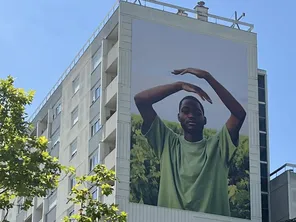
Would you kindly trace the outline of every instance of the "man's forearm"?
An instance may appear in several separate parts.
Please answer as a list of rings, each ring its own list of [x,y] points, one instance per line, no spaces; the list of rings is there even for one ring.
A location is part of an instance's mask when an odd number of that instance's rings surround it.
[[[182,82],[175,82],[177,83],[168,84],[155,87],[141,92],[135,95],[134,99],[135,99],[136,104],[140,104],[151,105],[158,102],[163,99],[170,95],[182,90]]]
[[[238,101],[232,96],[230,92],[226,89],[210,74],[208,74],[205,78],[206,82],[207,81],[217,94],[227,108],[228,108],[232,115],[241,120],[245,119],[246,113],[244,109]]]

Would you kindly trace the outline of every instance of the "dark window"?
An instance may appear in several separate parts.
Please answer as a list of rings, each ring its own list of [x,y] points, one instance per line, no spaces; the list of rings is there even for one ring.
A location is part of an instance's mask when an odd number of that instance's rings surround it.
[[[265,132],[266,132],[266,119],[261,117],[259,119],[259,130]]]
[[[262,222],[269,222],[269,213],[268,209],[262,209]]]
[[[263,149],[261,146],[260,151],[260,161],[267,161],[267,149],[263,147]]]
[[[267,177],[261,177],[261,191],[266,192],[268,192],[268,181]]]
[[[265,102],[265,89],[259,88],[258,89],[258,93],[259,101],[261,102]]]
[[[264,104],[259,104],[259,117],[266,117],[266,105]]]
[[[258,75],[258,87],[263,88],[265,88],[265,77],[262,75]]]
[[[266,134],[264,133],[260,133],[260,147],[266,147],[267,145],[267,141]]]
[[[261,176],[263,177],[267,177],[268,174],[267,165],[266,163],[260,163]]]
[[[262,208],[263,209],[268,209],[268,204],[269,206],[268,201],[268,194],[261,194]]]

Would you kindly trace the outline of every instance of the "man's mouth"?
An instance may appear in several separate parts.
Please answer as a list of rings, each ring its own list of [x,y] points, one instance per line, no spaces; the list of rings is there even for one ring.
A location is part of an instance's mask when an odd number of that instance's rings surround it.
[[[188,124],[190,126],[196,126],[197,125],[196,122],[192,121],[189,121]]]

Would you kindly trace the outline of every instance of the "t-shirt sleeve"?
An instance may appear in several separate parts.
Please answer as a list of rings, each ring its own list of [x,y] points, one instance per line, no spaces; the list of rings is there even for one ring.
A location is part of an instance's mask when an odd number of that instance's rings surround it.
[[[169,146],[176,137],[176,134],[164,124],[164,122],[158,117],[160,116],[156,116],[153,122],[147,132],[143,132],[143,130],[142,129],[142,133],[146,138],[149,144],[159,158],[161,158],[162,153],[165,147],[165,146]]]
[[[221,151],[221,155],[224,160],[224,162],[228,165],[229,165],[235,152],[236,152],[237,148],[233,143],[228,130],[226,124],[225,124],[219,133],[219,147]]]

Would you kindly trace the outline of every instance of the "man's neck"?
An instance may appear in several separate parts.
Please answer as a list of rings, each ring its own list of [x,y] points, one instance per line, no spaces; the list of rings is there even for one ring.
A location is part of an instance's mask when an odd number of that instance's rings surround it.
[[[202,132],[192,133],[184,132],[184,138],[186,141],[193,142],[197,142],[203,140],[203,134]]]

